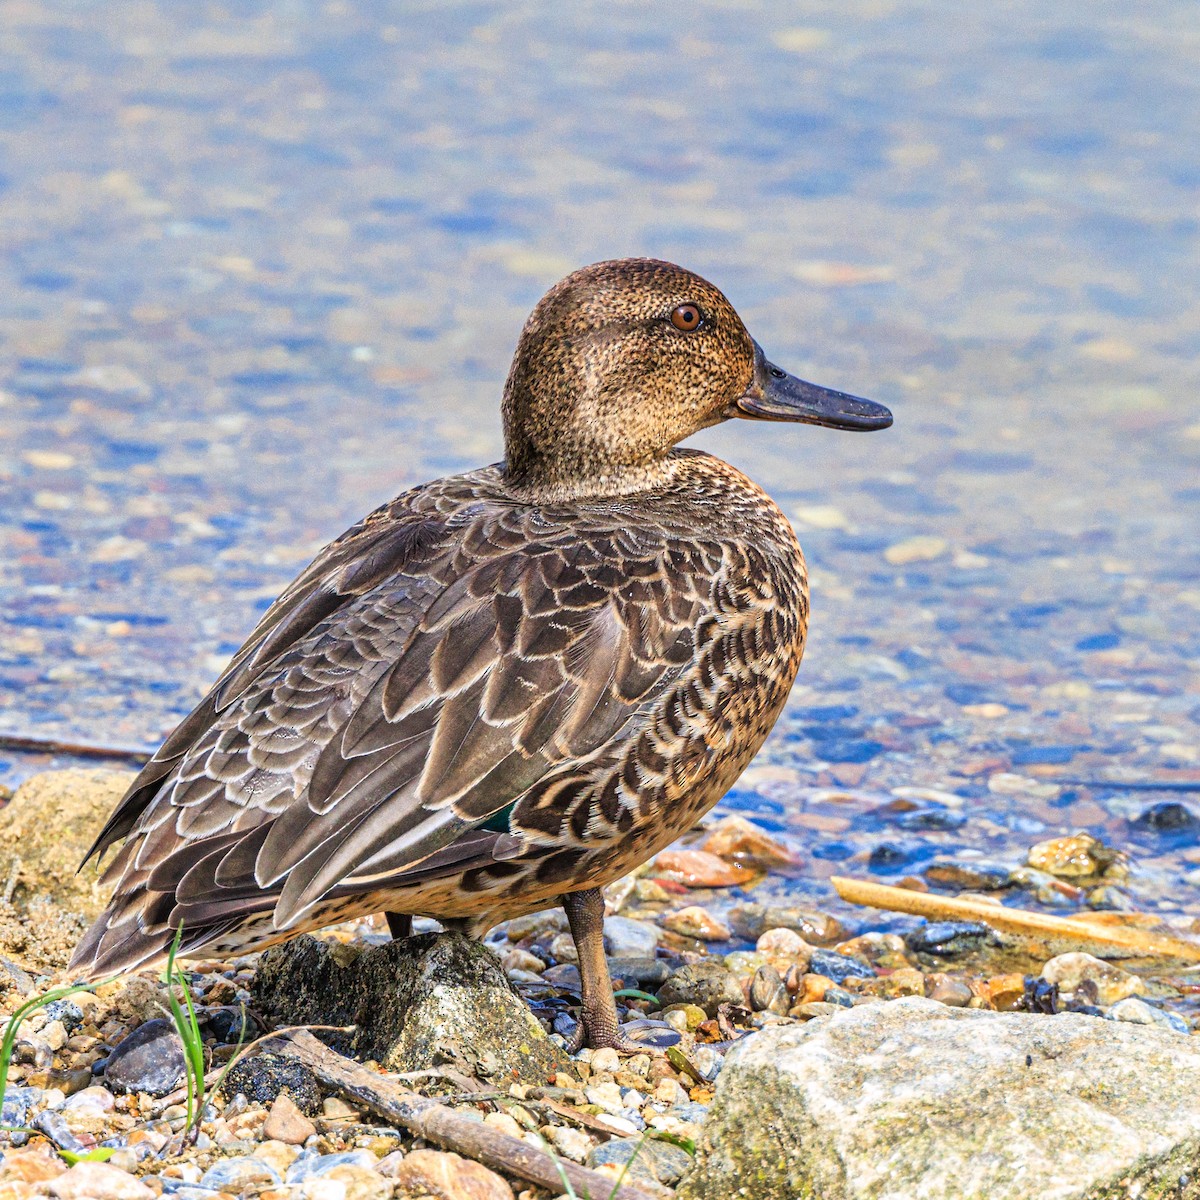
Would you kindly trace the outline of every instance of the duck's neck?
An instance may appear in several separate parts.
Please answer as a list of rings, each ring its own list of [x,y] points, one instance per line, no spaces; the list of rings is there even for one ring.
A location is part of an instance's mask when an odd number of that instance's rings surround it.
[[[633,465],[595,464],[583,470],[570,471],[565,463],[556,463],[553,470],[537,470],[538,464],[525,463],[514,466],[508,459],[502,467],[502,476],[506,489],[523,503],[544,504],[630,495],[669,486],[679,473],[680,460],[675,451],[664,457]]]

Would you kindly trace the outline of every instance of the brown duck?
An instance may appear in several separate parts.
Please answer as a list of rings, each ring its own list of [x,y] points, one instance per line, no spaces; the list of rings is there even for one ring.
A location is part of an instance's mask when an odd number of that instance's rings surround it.
[[[111,902],[77,947],[71,966],[94,977],[160,960],[182,924],[182,953],[243,953],[358,915],[384,911],[396,936],[420,913],[478,936],[503,919],[562,903],[578,948],[584,1000],[576,1043],[630,1048],[620,1033],[602,946],[603,888],[675,840],[725,793],[757,752],[784,706],[805,646],[807,594],[803,557],[789,523],[761,488],[720,459],[675,444],[732,416],[874,431],[892,423],[885,407],[797,380],[767,361],[720,290],[669,262],[633,259],[600,263],[570,274],[540,301],[524,327],[503,396],[505,461],[418,487],[382,506],[327,547],[272,606],[210,692],[140,773],[96,840],[89,857],[125,839],[104,877],[116,886]]]

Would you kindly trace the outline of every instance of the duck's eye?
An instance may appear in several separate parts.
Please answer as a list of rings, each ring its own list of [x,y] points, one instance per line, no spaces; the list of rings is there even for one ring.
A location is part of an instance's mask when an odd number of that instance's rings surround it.
[[[683,304],[674,309],[670,318],[672,324],[676,329],[686,332],[694,331],[699,327],[702,321],[702,315],[698,307],[693,304]]]

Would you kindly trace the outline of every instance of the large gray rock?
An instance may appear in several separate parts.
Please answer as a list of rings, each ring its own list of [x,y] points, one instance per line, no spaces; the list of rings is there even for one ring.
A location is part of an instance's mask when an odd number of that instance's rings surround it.
[[[803,1025],[766,1028],[729,1054],[694,1163],[678,1189],[679,1200],[913,1200],[1197,1200],[1200,1196],[1200,1044],[1159,1027],[1135,1026],[1074,1014],[1047,1016],[954,1009],[916,997],[848,1009]]]
[[[568,1070],[569,1061],[514,991],[497,957],[486,947],[457,933],[419,935],[365,950],[304,935],[267,951],[262,957],[251,989],[256,1005],[287,1025],[355,1026],[352,1033],[340,1039],[321,1035],[338,1049],[362,1059],[375,1059],[387,1070],[405,1072],[446,1065],[487,1078],[504,1088],[511,1082],[545,1083],[559,1070]]]

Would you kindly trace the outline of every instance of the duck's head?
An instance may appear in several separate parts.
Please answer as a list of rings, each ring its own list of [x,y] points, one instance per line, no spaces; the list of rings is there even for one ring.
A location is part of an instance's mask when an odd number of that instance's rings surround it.
[[[548,496],[607,492],[650,476],[675,445],[700,430],[733,417],[807,423],[852,430],[879,430],[892,424],[891,412],[879,404],[803,382],[770,363],[724,295],[706,280],[674,264],[650,259],[623,259],[594,264],[568,275],[541,299],[523,328],[505,389],[503,411],[506,452],[505,476],[512,485]]]

